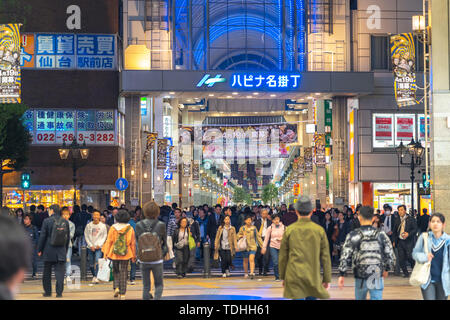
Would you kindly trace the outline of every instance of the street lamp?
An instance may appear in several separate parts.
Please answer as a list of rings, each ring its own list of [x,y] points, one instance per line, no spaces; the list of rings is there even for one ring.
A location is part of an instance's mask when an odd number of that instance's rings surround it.
[[[70,153],[72,156],[72,165],[73,175],[74,197],[74,201],[73,205],[76,206],[76,193],[77,187],[76,189],[77,177],[77,170],[85,165],[87,160],[89,156],[90,151],[87,147],[85,142],[83,142],[83,145],[79,145],[75,139],[68,147],[64,141],[62,147],[58,149],[59,155],[62,160],[67,160]]]
[[[415,142],[413,138],[410,143],[406,146],[401,142],[399,146],[395,148],[398,156],[400,165],[409,166],[411,170],[411,177],[410,175],[411,183],[411,202],[412,214],[414,214],[414,189],[415,173],[415,169],[420,166],[422,162],[422,158],[425,150],[419,141]],[[406,162],[405,157],[409,154],[410,156],[410,162]]]

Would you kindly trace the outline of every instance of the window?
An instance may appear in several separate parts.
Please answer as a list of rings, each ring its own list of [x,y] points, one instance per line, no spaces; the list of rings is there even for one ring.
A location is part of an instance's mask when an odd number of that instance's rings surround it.
[[[378,36],[371,35],[371,70],[391,70],[390,53],[390,40],[389,36]]]

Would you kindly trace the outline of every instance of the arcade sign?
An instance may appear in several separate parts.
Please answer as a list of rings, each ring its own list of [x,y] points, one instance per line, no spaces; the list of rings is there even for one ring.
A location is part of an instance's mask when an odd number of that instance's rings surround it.
[[[209,74],[205,74],[196,86],[199,88],[204,87],[213,87],[218,83],[227,83],[228,81],[230,87],[235,89],[254,90],[291,90],[298,89],[301,79],[301,74],[281,73],[260,73],[255,72],[251,73],[234,73],[229,80],[220,74],[213,75]]]

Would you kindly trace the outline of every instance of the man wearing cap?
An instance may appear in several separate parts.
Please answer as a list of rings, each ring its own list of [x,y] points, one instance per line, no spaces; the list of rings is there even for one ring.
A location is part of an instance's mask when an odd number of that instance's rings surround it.
[[[284,291],[283,298],[312,300],[319,299],[327,299],[330,297],[328,291],[331,280],[331,261],[327,236],[323,228],[311,220],[313,210],[311,200],[306,196],[300,196],[294,206],[298,219],[296,222],[288,226],[282,240],[279,256],[279,265],[280,277],[283,281]],[[323,277],[321,274],[321,264],[323,268]]]

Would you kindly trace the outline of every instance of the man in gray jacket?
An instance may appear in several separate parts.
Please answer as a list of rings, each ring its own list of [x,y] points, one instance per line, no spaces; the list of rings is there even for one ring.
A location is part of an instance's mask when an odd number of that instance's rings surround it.
[[[45,219],[42,226],[38,247],[38,256],[42,256],[44,263],[43,279],[44,297],[50,297],[52,292],[51,285],[51,275],[53,266],[55,267],[56,287],[57,298],[61,299],[64,287],[64,276],[67,251],[69,247],[70,237],[69,223],[61,217],[59,205],[52,205],[49,209],[49,218]],[[65,241],[65,245],[55,246],[51,244],[53,236],[54,229],[53,227],[55,223],[59,223],[64,224]]]

